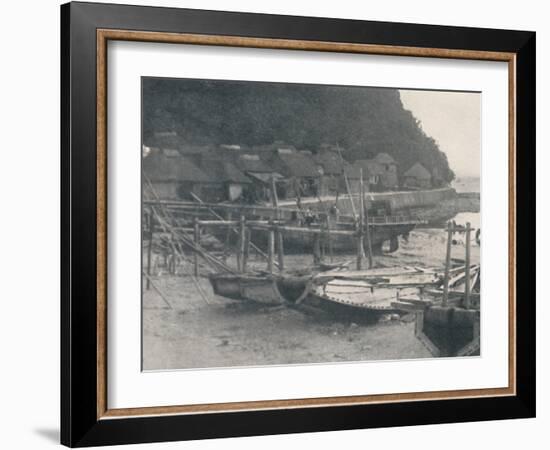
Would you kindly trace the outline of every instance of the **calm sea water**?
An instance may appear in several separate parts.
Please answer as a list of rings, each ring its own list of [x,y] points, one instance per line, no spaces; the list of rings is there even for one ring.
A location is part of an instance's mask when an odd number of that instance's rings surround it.
[[[480,192],[480,179],[473,177],[466,177],[460,178],[460,177],[452,182],[452,187],[458,192]]]

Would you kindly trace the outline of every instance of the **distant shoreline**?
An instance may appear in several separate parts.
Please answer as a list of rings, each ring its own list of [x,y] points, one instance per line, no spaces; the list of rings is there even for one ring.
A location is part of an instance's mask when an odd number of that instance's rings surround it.
[[[451,186],[459,193],[469,192],[473,192],[480,193],[480,177],[459,177],[452,182]]]

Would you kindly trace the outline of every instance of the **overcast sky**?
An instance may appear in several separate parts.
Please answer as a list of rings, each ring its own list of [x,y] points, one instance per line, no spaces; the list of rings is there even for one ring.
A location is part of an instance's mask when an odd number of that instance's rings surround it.
[[[471,176],[479,176],[480,170],[480,141],[481,125],[480,121],[481,95],[477,93],[467,93],[436,91],[400,90],[401,98],[404,107],[412,112],[415,117],[421,121],[423,130],[437,141],[441,150],[446,153],[450,166],[458,177]]]

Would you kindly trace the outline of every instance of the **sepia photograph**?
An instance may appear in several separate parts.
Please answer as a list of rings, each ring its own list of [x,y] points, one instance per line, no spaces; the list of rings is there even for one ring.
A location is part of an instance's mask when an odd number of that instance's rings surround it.
[[[141,173],[142,371],[336,363],[480,356],[481,235],[480,208],[481,138],[481,92],[400,89],[396,87],[351,86],[226,80],[141,77]]]

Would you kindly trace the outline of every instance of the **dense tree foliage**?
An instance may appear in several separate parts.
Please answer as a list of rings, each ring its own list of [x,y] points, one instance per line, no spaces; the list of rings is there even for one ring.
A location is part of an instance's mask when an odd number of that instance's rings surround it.
[[[401,174],[418,161],[431,170],[436,169],[444,180],[451,181],[454,177],[444,153],[440,151],[436,142],[424,133],[417,119],[402,105],[398,90],[391,89],[275,83],[144,78],[143,83],[143,132],[146,139],[156,131],[175,131],[191,144],[243,144],[251,146],[283,141],[300,149],[316,152],[324,142],[345,149],[344,156],[349,161],[372,157],[381,151],[394,156]]]

